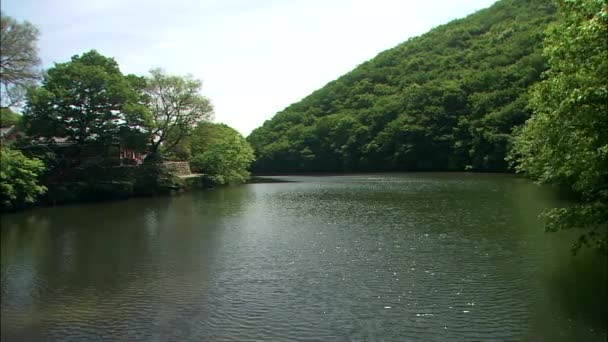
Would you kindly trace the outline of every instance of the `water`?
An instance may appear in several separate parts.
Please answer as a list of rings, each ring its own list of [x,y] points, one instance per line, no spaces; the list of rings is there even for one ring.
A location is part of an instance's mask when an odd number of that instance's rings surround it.
[[[45,208],[1,216],[1,341],[463,341],[606,341],[606,259],[589,252],[573,258],[568,251],[576,233],[545,234],[536,215],[557,202],[552,192],[512,176],[472,174],[393,174],[328,177],[281,177],[290,182],[254,184],[160,198],[137,199],[121,202]]]

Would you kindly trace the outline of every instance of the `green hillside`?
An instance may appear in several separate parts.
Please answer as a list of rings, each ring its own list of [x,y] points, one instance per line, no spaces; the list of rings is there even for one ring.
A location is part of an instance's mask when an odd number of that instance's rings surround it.
[[[546,68],[546,62],[542,55],[542,42],[547,25],[555,20],[555,8],[549,0],[502,0],[488,8],[438,27],[423,35],[409,40],[380,54],[300,101],[289,106],[252,132],[248,139],[256,151],[257,160],[252,169],[256,172],[360,171],[448,170],[504,171],[508,168],[505,158],[513,128],[523,123],[529,116],[527,88],[540,79],[540,75]]]

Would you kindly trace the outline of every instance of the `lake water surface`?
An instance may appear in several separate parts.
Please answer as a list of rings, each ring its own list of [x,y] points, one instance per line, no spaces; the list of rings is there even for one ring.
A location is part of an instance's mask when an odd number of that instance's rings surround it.
[[[551,190],[509,175],[429,174],[381,174],[327,177],[278,177],[288,182],[262,183],[182,194],[177,196],[37,209],[1,216],[1,341],[574,341],[606,341],[606,259],[588,251],[572,258],[568,250],[577,232],[545,234],[537,216],[543,209],[559,204]]]

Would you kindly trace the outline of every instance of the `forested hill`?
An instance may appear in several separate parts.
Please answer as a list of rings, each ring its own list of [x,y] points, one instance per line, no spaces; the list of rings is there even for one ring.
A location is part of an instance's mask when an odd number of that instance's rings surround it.
[[[527,88],[539,79],[547,64],[541,54],[544,30],[555,17],[555,8],[550,0],[501,0],[488,8],[441,26],[388,50],[280,112],[251,133],[248,139],[256,151],[257,160],[252,169],[256,172],[360,171],[447,170],[504,171],[508,168],[505,158],[513,128],[523,123],[529,116]]]

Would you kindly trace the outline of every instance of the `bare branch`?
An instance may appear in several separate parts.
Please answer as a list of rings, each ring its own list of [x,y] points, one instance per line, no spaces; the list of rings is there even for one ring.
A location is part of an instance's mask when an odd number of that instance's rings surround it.
[[[1,101],[3,106],[8,106],[18,104],[23,98],[25,94],[25,89],[36,82],[40,75],[38,68],[40,61],[37,54],[36,44],[39,34],[38,29],[28,22],[24,22],[20,23],[8,16],[4,16],[3,12],[0,16],[0,84],[2,87]]]

